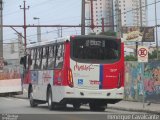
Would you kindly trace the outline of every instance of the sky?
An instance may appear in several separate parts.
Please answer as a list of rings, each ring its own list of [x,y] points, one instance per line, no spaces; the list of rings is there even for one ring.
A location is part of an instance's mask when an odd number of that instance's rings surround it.
[[[30,6],[28,11],[26,9],[27,24],[33,25],[33,24],[37,25],[38,24],[38,20],[34,20],[33,17],[37,17],[41,19],[39,19],[39,23],[42,25],[57,25],[61,24],[74,25],[79,25],[81,22],[81,1],[79,0],[26,0],[26,6]],[[23,8],[23,1],[25,0],[4,0],[4,2],[3,9],[4,7],[3,16],[3,24],[6,25],[23,25],[23,10],[19,8],[20,4]],[[42,39],[47,40],[57,37],[57,28],[42,28]],[[18,37],[17,36],[14,31],[10,28],[4,28],[4,43],[5,41],[7,42],[11,40],[12,38],[13,40]],[[36,28],[28,28],[27,31],[28,40],[31,41],[35,41],[36,39]],[[63,36],[69,35],[70,33],[73,34],[79,34],[80,30],[77,28],[64,28],[63,32]],[[19,31],[17,32],[23,32],[23,28],[17,28],[15,29]]]
[[[27,24],[33,25],[33,24],[37,25],[38,21],[33,19],[33,17],[37,17],[40,18],[39,23],[45,25],[51,25],[49,24],[55,25],[64,24],[73,25],[77,25],[81,24],[81,0],[26,0],[26,6],[30,6],[29,10],[26,10],[27,22]],[[3,17],[4,15],[3,21],[4,25],[23,25],[23,10],[19,8],[20,4],[23,8],[23,1],[25,0],[3,0],[4,4],[3,5]],[[58,36],[57,33],[57,28],[42,28],[42,40],[48,40],[53,39]],[[14,31],[10,28],[4,28],[4,42],[14,41],[14,40],[18,38]],[[150,5],[149,7],[148,5],[148,25],[150,26],[154,26],[155,24],[154,5]],[[36,28],[28,28],[27,31],[28,40],[29,42],[34,41],[36,41]],[[80,29],[78,28],[64,28],[63,31],[63,36],[65,36],[73,34],[80,34]],[[157,14],[158,24],[160,24],[160,15],[158,11],[160,11],[160,2],[157,5]],[[19,32],[23,32],[23,28],[17,28],[15,29]],[[155,0],[148,0],[148,4],[153,3]],[[158,35],[159,41],[160,39],[160,34]],[[158,34],[160,31],[158,27]]]

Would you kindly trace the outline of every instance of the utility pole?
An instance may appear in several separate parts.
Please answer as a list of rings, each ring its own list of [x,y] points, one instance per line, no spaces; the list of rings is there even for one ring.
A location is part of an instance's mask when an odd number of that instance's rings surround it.
[[[93,0],[89,0],[91,1],[91,29],[93,30],[95,26],[94,27],[94,22],[93,9]]]
[[[157,0],[155,0],[155,20],[156,32],[156,42],[157,54],[157,61],[159,57],[159,53],[158,50],[159,52],[158,41],[158,35],[157,22]]]
[[[3,27],[1,26],[0,29],[0,57],[3,57]],[[4,1],[0,0],[0,25],[2,25],[3,25],[3,2]]]
[[[100,19],[102,20],[102,31],[104,34],[104,18]]]
[[[63,36],[62,33],[63,35],[63,30],[61,26],[61,37]]]
[[[118,33],[117,37],[121,38],[122,36],[122,31],[121,33],[122,29],[122,25],[121,16],[121,11],[118,7],[117,12],[117,18],[118,16],[117,23],[117,35]]]
[[[29,8],[29,7],[30,6],[26,7],[26,1],[24,0],[24,7],[22,8],[20,4],[20,9],[23,9],[24,13],[24,27],[23,25],[24,31],[24,41],[25,51],[26,49],[27,42],[26,33],[26,28],[27,30],[26,23],[26,10],[30,9]]]
[[[81,18],[81,26],[82,24],[81,31],[81,35],[85,35],[85,0],[82,0],[82,11],[81,15],[82,13]]]
[[[142,18],[142,0],[139,0],[140,4],[139,2],[140,6],[140,10],[139,8],[140,12],[140,27],[144,26],[143,25]]]

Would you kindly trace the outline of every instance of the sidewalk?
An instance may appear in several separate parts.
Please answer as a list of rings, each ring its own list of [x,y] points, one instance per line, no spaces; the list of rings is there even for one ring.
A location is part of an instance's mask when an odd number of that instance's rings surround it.
[[[112,109],[123,110],[130,111],[141,112],[145,112],[149,113],[158,114],[160,115],[160,104],[157,104],[151,103],[149,106],[148,103],[145,103],[145,107],[143,109],[143,103],[141,102],[137,102],[125,101],[121,101],[121,102],[114,104],[108,104],[108,108]]]

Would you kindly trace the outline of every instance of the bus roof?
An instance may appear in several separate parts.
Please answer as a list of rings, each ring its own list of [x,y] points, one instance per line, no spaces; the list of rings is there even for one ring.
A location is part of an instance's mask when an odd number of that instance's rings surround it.
[[[70,36],[67,37],[59,38],[46,41],[39,42],[27,45],[27,48],[31,48],[40,46],[44,46],[56,43],[65,42],[65,41],[70,39]]]
[[[50,45],[55,43],[66,42],[64,41],[68,40],[70,41],[70,37],[83,38],[107,38],[111,40],[119,39],[116,37],[111,36],[99,35],[73,35],[71,36],[64,37],[60,38],[57,38],[52,40],[39,42],[27,45],[27,48],[31,48],[36,47]]]

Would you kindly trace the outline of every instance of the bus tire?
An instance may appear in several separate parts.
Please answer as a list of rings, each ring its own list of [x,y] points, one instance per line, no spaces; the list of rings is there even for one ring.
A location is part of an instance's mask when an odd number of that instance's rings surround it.
[[[31,108],[32,107],[36,107],[38,105],[33,98],[33,90],[31,86],[29,92],[29,99]]]
[[[105,111],[105,106],[101,106],[97,105],[94,103],[90,103],[89,106],[91,111]]]
[[[48,90],[47,96],[48,100],[48,106],[49,110],[51,110],[55,109],[55,104],[52,99],[52,91],[50,87]]]
[[[80,109],[81,104],[79,103],[74,103],[73,106],[74,109],[76,110]]]

